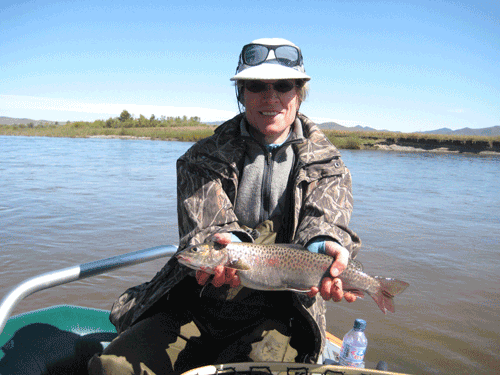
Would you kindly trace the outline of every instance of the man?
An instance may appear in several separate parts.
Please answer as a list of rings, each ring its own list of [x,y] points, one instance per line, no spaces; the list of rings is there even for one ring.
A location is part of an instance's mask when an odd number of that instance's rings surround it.
[[[199,271],[194,279],[192,271],[181,265],[174,258],[149,282],[127,290],[112,307],[111,319],[121,334],[106,350],[102,357],[95,357],[90,363],[91,374],[132,373],[176,373],[207,364],[263,360],[307,362],[315,362],[322,350],[325,338],[325,299],[355,301],[355,296],[342,291],[341,279],[335,278],[345,269],[349,256],[355,257],[361,241],[348,227],[352,206],[351,177],[337,150],[311,121],[299,113],[300,105],[305,98],[310,77],[305,74],[300,48],[285,39],[259,39],[243,47],[235,77],[238,101],[246,110],[217,128],[214,135],[195,144],[177,162],[178,194],[179,249],[213,238],[221,244],[237,241],[264,243],[291,243],[303,245],[310,251],[322,252],[335,258],[329,276],[324,278],[320,288],[312,288],[308,295],[291,292],[265,292],[240,287],[238,275],[230,268],[218,267],[212,281],[209,274]]]

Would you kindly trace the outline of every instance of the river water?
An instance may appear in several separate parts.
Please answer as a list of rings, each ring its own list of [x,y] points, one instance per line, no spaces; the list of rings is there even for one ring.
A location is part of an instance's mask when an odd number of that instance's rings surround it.
[[[342,155],[353,175],[355,207],[350,227],[362,237],[363,246],[358,256],[369,274],[401,278],[412,285],[395,299],[396,313],[384,315],[369,297],[354,303],[328,303],[328,330],[340,337],[351,328],[355,317],[366,319],[369,345],[366,357],[368,367],[374,367],[379,360],[388,361],[390,370],[419,374],[491,374],[500,372],[500,275],[500,157],[467,155],[343,150]],[[177,243],[175,160],[192,144],[188,143],[136,140],[80,139],[0,136],[0,299],[12,287],[27,278],[45,272],[154,246]],[[70,304],[109,309],[115,298],[127,288],[151,279],[165,261],[156,261],[47,290],[28,297],[15,309],[14,314],[57,304]]]

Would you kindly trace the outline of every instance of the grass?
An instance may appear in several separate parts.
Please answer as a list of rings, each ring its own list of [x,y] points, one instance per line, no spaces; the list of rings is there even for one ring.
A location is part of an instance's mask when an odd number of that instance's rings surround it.
[[[393,144],[428,149],[448,148],[459,151],[492,150],[500,151],[500,136],[476,136],[454,135],[440,135],[417,133],[374,132],[355,132],[328,130],[324,130],[324,132],[333,144],[342,149],[374,149],[378,145],[389,145]]]
[[[325,130],[324,133],[335,146],[340,149],[361,149],[365,148],[366,141],[356,132],[344,132],[328,130]]]
[[[32,126],[26,125],[8,125],[0,126],[0,135],[36,136],[53,137],[85,138],[95,136],[118,136],[145,137],[153,139],[166,140],[191,141],[196,141],[209,136],[213,133],[214,127],[192,119],[181,120],[175,123],[159,122],[140,123],[134,120],[121,122],[113,118],[112,122],[99,120],[94,122],[80,122],[68,123],[64,125],[55,125],[51,124],[47,125]]]

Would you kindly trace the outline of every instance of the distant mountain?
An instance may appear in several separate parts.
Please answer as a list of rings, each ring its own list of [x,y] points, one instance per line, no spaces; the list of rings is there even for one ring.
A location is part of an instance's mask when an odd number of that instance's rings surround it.
[[[492,127],[476,129],[466,128],[454,130],[447,128],[443,128],[431,131],[417,132],[418,133],[428,134],[455,135],[480,136],[500,136],[500,126],[494,126]],[[317,125],[322,129],[334,130],[343,131],[357,131],[361,132],[382,131],[388,131],[386,130],[380,130],[368,127],[365,127],[358,125],[354,127],[347,127],[334,122],[328,122]]]
[[[329,122],[325,123],[318,124],[318,126],[322,129],[334,130],[343,131],[354,131],[363,132],[382,131],[387,131],[385,130],[379,130],[369,127],[365,127],[358,125],[354,127],[347,127],[334,122]]]
[[[476,129],[466,128],[455,130],[447,128],[442,128],[437,130],[422,132],[420,133],[429,134],[457,135],[480,136],[500,136],[500,126],[494,126],[492,127]]]
[[[24,118],[13,118],[2,116],[0,116],[0,125],[27,125],[31,123],[35,126],[43,124],[54,124],[57,123],[53,121],[41,120],[35,120]]]
[[[440,128],[440,129],[429,131],[424,132],[420,132],[420,133],[431,134],[436,134],[449,135],[453,134],[454,131],[452,129],[446,128]]]
[[[491,127],[476,129],[466,128],[455,130],[445,128],[429,131],[419,132],[417,133],[430,134],[455,135],[484,136],[500,136],[500,125]],[[365,132],[380,131],[388,131],[386,130],[380,130],[369,127],[365,127],[358,125],[354,127],[347,127],[334,122],[325,122],[317,125],[322,129],[345,131]],[[35,120],[23,118],[13,118],[2,116],[0,116],[0,125],[15,125],[22,124],[26,125],[31,123],[35,126],[43,124],[55,124],[58,122],[43,120]],[[215,122],[207,122],[208,125],[220,125],[225,121],[217,121]],[[64,124],[63,122],[59,122],[60,125]]]

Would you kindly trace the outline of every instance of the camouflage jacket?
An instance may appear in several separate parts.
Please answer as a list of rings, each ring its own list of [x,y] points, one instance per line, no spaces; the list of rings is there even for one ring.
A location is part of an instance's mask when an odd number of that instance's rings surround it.
[[[247,233],[239,224],[233,208],[238,187],[241,162],[244,158],[245,146],[240,137],[240,123],[243,113],[218,127],[213,135],[193,145],[177,162],[178,219],[180,239],[179,250],[202,241],[214,233],[223,232]],[[317,236],[332,237],[349,250],[354,258],[361,243],[359,237],[348,228],[353,203],[350,173],[343,162],[338,151],[314,123],[305,116],[298,114],[303,126],[304,143],[293,144],[296,159],[294,170],[291,208],[285,221],[287,238],[283,242],[304,245]],[[171,290],[179,281],[192,272],[172,258],[151,281],[131,288],[119,297],[112,308],[110,319],[120,333],[133,324],[138,318]],[[315,354],[319,355],[324,345],[326,324],[325,317],[326,308],[322,297],[311,298],[295,292],[295,304],[309,321],[316,337]]]

